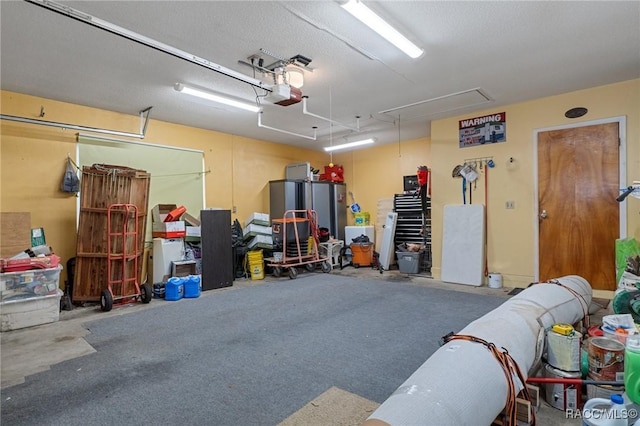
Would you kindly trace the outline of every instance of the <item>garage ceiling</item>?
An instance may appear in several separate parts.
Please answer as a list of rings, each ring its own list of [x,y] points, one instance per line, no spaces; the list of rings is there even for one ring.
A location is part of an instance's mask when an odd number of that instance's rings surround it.
[[[302,89],[308,114],[304,114],[303,103],[280,107],[264,100],[265,91],[239,80],[119,36],[26,1],[0,1],[1,43],[1,89],[134,115],[151,105],[150,118],[312,149],[371,136],[380,144],[429,136],[431,120],[487,109],[498,109],[504,105],[640,77],[640,2],[602,1],[467,2],[445,1],[391,1],[365,2],[426,52],[418,60],[409,58],[350,15],[336,1],[88,1],[59,3],[251,78],[273,84],[272,78],[243,64],[263,60],[263,66],[299,55],[311,59]],[[216,105],[178,93],[172,88],[177,81],[255,103],[258,95],[262,106],[261,124],[286,132],[259,127],[257,113]],[[333,124],[314,115],[334,120]]]

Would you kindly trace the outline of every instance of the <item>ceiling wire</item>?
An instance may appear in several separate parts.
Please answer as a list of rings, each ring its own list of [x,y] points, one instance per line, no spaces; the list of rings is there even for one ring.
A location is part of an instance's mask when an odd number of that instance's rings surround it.
[[[330,134],[330,146],[333,146],[332,133],[333,124],[332,117],[332,90],[330,86],[329,91],[329,104],[330,102],[329,109],[329,114],[330,122],[329,120],[330,128],[329,126]],[[330,151],[330,163],[333,164],[333,151]]]
[[[260,107],[262,106],[262,98],[265,98],[268,94],[267,90],[266,92],[265,90],[265,94],[262,95],[258,94],[257,89],[255,86],[251,86],[255,94],[255,101],[257,106]],[[256,78],[256,69],[253,67],[253,77]],[[251,58],[251,62],[253,66],[255,58]]]
[[[397,141],[398,151],[398,156],[401,157],[400,137],[400,130],[401,132],[400,125],[400,115],[398,115],[397,123],[398,135]]]

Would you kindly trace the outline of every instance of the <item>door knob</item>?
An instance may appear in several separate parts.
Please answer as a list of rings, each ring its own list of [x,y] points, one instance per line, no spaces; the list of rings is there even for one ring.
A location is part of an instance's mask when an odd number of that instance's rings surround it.
[[[546,219],[548,216],[547,211],[543,209],[540,214],[540,216],[539,214],[540,219]]]

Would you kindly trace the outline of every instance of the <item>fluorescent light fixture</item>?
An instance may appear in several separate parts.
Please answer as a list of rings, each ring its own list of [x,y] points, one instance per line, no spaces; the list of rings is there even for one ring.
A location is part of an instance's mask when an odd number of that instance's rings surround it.
[[[327,152],[343,149],[355,147],[363,145],[372,144],[374,143],[374,139],[370,138],[368,139],[345,143],[343,144],[325,147],[323,148]]]
[[[228,98],[205,91],[186,86],[180,83],[176,83],[173,88],[179,92],[214,102],[231,106],[253,112],[258,112],[261,110],[258,106]]]
[[[410,57],[414,59],[419,57],[425,52],[410,41],[359,0],[349,0],[341,6],[346,10],[362,22],[380,35],[401,50]]]

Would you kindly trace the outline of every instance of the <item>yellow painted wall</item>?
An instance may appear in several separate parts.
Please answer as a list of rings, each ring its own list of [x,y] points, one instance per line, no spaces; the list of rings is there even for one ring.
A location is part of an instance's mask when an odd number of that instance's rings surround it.
[[[627,116],[627,183],[640,179],[640,79],[624,82],[478,112],[474,114],[433,121],[431,137],[333,154],[331,161],[344,166],[347,186],[363,209],[370,212],[371,220],[375,221],[378,200],[392,198],[394,194],[402,191],[402,176],[415,174],[417,166],[426,165],[432,169],[432,188],[433,272],[435,279],[440,277],[442,208],[445,204],[462,203],[460,180],[450,177],[453,167],[468,158],[492,156],[497,165],[489,173],[489,228],[488,249],[489,269],[503,274],[505,286],[526,286],[534,279],[534,208],[533,133],[535,129],[619,116]],[[65,260],[75,254],[75,199],[58,191],[67,153],[75,152],[75,131],[3,121],[1,125],[0,174],[0,211],[31,211],[32,227],[45,227],[48,242]],[[321,169],[331,160],[327,154],[222,133],[151,120],[145,139],[151,142],[204,150],[206,169],[212,170],[206,177],[206,206],[230,209],[237,205],[237,217],[242,224],[252,211],[268,211],[268,180],[284,178],[284,167],[291,162],[310,161],[313,167]],[[131,131],[139,130],[139,116],[115,113],[2,91],[2,113],[37,119],[41,106],[45,106],[47,120]],[[507,112],[507,142],[464,149],[458,148],[458,120],[503,111]],[[628,219],[627,234],[640,239],[640,200],[630,197],[626,202]],[[570,120],[564,117],[564,111],[576,106],[588,107],[589,113],[580,119]],[[474,203],[484,202],[483,174],[473,194]],[[504,203],[507,199],[515,202],[515,210],[505,210]],[[353,225],[353,217],[349,214],[349,223]]]
[[[369,212],[371,225],[375,226],[375,250],[380,253],[385,211],[378,213],[378,204],[391,210],[393,195],[403,192],[403,176],[416,174],[418,166],[431,166],[430,140],[428,137],[411,140],[364,149],[359,149],[348,152],[333,154],[333,163],[344,165],[347,190],[353,192],[356,202],[360,205],[363,211]],[[347,215],[349,225],[354,225],[354,215],[349,211]],[[348,199],[349,205],[352,199]]]
[[[442,232],[441,228],[443,205],[462,203],[461,180],[452,178],[453,167],[469,158],[493,156],[497,166],[488,173],[488,254],[489,270],[502,273],[505,285],[524,287],[534,280],[535,273],[534,256],[534,210],[535,204],[533,160],[534,156],[534,130],[556,126],[626,115],[627,169],[627,179],[623,186],[640,179],[640,80],[618,83],[478,112],[468,115],[439,120],[432,122],[431,149],[433,168],[432,184],[433,188],[432,206],[433,228],[433,273],[436,278],[440,276],[441,268]],[[507,142],[467,148],[458,148],[458,120],[503,111],[507,112]],[[640,238],[640,200],[630,197],[626,201],[628,218],[627,235]],[[577,106],[589,108],[588,114],[578,119],[566,119],[563,112]],[[482,175],[473,196],[474,203],[484,201],[484,175]],[[515,210],[505,210],[506,200],[514,200]],[[509,164],[510,156],[515,160]]]
[[[378,200],[385,198],[393,198],[393,195],[403,191],[403,175],[415,175],[418,167],[422,165],[431,166],[430,138],[422,138],[398,143],[390,144],[364,149],[359,149],[347,152],[333,154],[333,162],[337,165],[343,165],[345,169],[345,180],[348,190],[353,192],[356,200],[363,210],[370,212],[372,223],[375,218]],[[349,223],[353,225],[353,217],[349,215]]]
[[[59,190],[66,163],[67,154],[75,155],[77,131],[3,120],[0,124],[0,210],[4,212],[31,212],[32,227],[44,227],[47,242],[64,261],[76,255],[76,198]],[[286,145],[250,139],[228,134],[163,122],[151,119],[146,133],[145,142],[202,150],[204,154],[205,170],[210,170],[205,179],[207,207],[237,208],[237,213],[232,215],[244,225],[245,219],[254,211],[269,212],[268,180],[284,179],[286,165],[293,162],[309,161],[316,169],[327,163],[329,156],[323,152],[295,148]],[[139,116],[116,113],[11,92],[1,91],[1,112],[8,115],[137,133],[140,127]],[[43,106],[46,116],[38,117]]]

